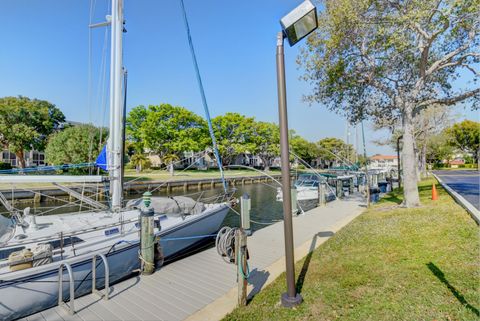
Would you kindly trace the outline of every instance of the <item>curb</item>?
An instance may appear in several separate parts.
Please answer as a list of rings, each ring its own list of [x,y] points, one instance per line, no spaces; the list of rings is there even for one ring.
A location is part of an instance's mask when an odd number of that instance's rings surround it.
[[[466,209],[473,219],[477,224],[478,225],[480,225],[480,211],[475,208],[472,204],[465,199],[465,198],[455,191],[440,179],[437,175],[432,173],[432,174],[446,191],[447,191],[454,200],[465,209]]]

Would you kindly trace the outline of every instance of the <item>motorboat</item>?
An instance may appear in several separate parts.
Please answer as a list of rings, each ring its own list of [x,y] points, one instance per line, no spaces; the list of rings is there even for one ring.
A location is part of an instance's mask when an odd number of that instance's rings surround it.
[[[326,200],[329,201],[335,199],[335,192],[333,188],[329,185],[326,177],[318,174],[313,173],[304,173],[299,175],[294,184],[293,184],[297,191],[297,201],[303,201],[318,200],[318,196],[319,186],[321,183],[325,184],[325,192]],[[282,202],[283,200],[283,194],[281,188],[277,188],[276,200]]]

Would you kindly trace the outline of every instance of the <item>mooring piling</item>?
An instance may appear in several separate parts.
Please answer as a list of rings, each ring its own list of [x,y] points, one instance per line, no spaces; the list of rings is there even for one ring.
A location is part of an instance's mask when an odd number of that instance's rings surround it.
[[[140,249],[141,271],[143,275],[148,275],[153,273],[155,269],[154,256],[155,258],[155,246],[154,223],[154,209],[150,207],[151,199],[151,193],[146,191],[143,195],[143,200],[144,204],[141,210],[141,226]]]

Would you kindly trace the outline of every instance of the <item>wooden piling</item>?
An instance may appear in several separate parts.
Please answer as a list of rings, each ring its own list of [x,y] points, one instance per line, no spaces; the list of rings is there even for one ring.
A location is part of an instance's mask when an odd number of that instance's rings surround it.
[[[238,306],[246,306],[247,300],[247,280],[246,276],[247,270],[247,257],[246,253],[247,247],[247,237],[245,231],[240,227],[235,234],[235,239],[237,271],[238,287]]]
[[[34,193],[34,200],[33,198],[34,204],[40,204],[41,200],[41,194],[39,193]]]

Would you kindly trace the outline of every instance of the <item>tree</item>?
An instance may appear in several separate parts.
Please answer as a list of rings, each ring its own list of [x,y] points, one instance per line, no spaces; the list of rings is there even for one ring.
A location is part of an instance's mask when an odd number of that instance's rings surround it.
[[[330,109],[346,115],[353,124],[365,118],[402,120],[403,131],[404,207],[414,207],[420,204],[417,186],[414,145],[414,120],[420,111],[429,105],[452,105],[462,101],[471,100],[474,108],[478,108],[480,88],[474,82],[474,87],[456,91],[450,83],[458,77],[461,71],[470,72],[474,78],[478,78],[479,46],[479,28],[480,0],[378,0],[333,0],[324,2],[325,11],[319,16],[319,30],[308,38],[307,45],[298,62],[306,69],[304,78],[313,84],[314,90],[307,100],[323,102]]]
[[[127,135],[133,142],[137,144],[137,152],[142,152],[142,148],[147,148],[152,152],[158,154],[162,160],[167,155],[174,154],[179,155],[185,151],[203,151],[208,143],[208,132],[205,121],[199,116],[185,108],[168,104],[160,104],[162,105],[139,106],[135,107],[129,114],[126,121],[127,125]]]
[[[351,161],[353,163],[351,160],[355,158],[355,151],[352,145],[350,144],[347,145],[344,141],[338,138],[332,137],[324,138],[317,142],[320,154],[323,159],[329,161],[335,161],[343,163],[348,163],[345,165],[350,165]]]
[[[150,160],[142,153],[136,153],[132,155],[130,159],[130,163],[134,166],[137,173],[140,173],[142,170],[150,167]]]
[[[253,148],[250,152],[258,156],[262,161],[264,165],[264,170],[268,171],[270,167],[271,161],[280,154],[280,139],[279,128],[277,124],[273,123],[263,122],[259,121],[254,123],[254,129],[253,127],[254,134],[251,136],[253,141]]]
[[[54,105],[47,101],[35,99],[20,96],[18,97],[6,97],[0,98],[0,145],[15,153],[21,168],[25,168],[24,152],[32,149],[43,150],[48,136],[58,128],[59,124],[65,121],[63,113]]]
[[[427,162],[431,164],[441,164],[444,160],[449,161],[451,156],[453,153],[453,149],[449,142],[449,137],[446,131],[442,131],[442,132],[429,137],[427,141],[426,158]]]
[[[292,130],[290,132],[290,137],[289,141],[291,150],[299,157],[304,161],[309,164],[316,158],[320,155],[316,144],[308,141],[302,137],[298,135]]]
[[[469,120],[465,120],[460,123],[455,123],[451,128],[447,129],[447,134],[449,137],[449,143],[454,147],[460,149],[460,150],[473,156],[475,162],[479,165],[480,159],[480,123],[473,121]]]
[[[227,114],[218,116],[212,119],[212,124],[216,138],[220,156],[224,164],[229,165],[236,155],[249,152],[252,153],[257,149],[254,142],[254,134],[255,122],[254,118],[245,116],[238,113],[225,113]]]
[[[49,137],[45,152],[47,162],[54,165],[73,164],[92,162],[96,159],[106,141],[107,134],[105,133],[106,129],[103,129],[102,142],[100,139],[102,129],[91,125],[79,125],[77,126],[67,127],[67,128],[59,132],[53,134]]]

